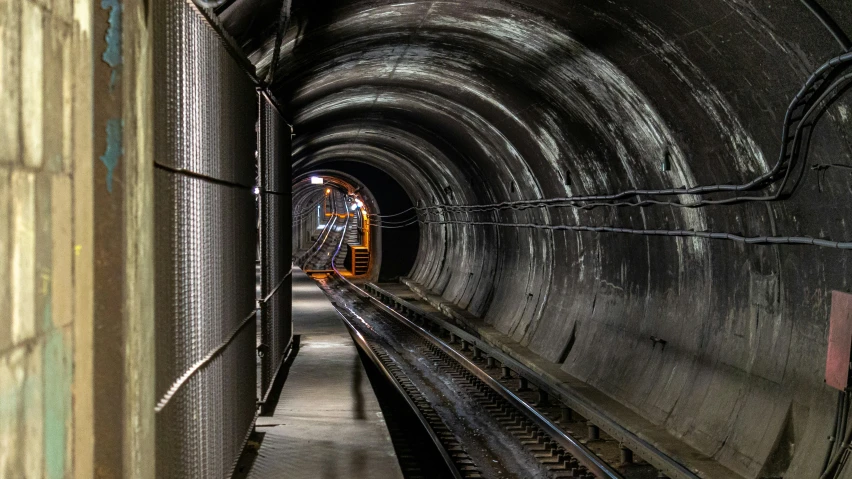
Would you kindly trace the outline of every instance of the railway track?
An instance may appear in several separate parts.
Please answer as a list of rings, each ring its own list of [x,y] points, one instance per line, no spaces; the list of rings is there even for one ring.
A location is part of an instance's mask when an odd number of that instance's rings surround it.
[[[460,332],[442,327],[411,308],[398,302],[391,308],[387,295],[375,285],[368,285],[367,291],[352,283],[333,266],[339,245],[328,266],[334,273],[319,279],[319,284],[330,298],[364,354],[375,364],[417,415],[421,424],[436,445],[453,478],[605,478],[648,479],[670,476],[643,460],[634,460],[631,450],[570,409],[551,400],[547,390],[530,385],[523,376],[514,376],[505,363],[498,363],[493,356],[487,356]]]
[[[517,395],[496,377],[502,370],[485,358],[477,357],[474,351],[460,351],[398,312],[383,311],[374,304],[366,302],[343,281],[332,276],[320,281],[321,286],[330,296],[361,347],[370,350],[372,359],[386,369],[419,411],[447,454],[458,477],[469,478],[489,477],[612,478],[625,477],[578,440],[570,435],[534,406]]]

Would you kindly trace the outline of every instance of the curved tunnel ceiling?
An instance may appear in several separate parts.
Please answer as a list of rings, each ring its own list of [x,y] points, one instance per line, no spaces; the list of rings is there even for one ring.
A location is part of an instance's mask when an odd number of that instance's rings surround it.
[[[293,174],[299,175],[339,161],[365,162],[390,174],[418,206],[477,205],[590,195],[603,196],[633,189],[662,190],[712,185],[741,185],[764,178],[752,191],[725,191],[702,194],[632,194],[618,200],[522,204],[495,210],[421,210],[423,220],[445,222],[421,227],[420,251],[409,279],[478,316],[506,336],[596,388],[741,477],[818,477],[837,393],[822,384],[831,290],[850,291],[850,252],[831,247],[755,244],[730,241],[731,237],[803,237],[843,242],[852,241],[849,219],[852,176],[847,166],[852,164],[852,114],[843,83],[815,108],[782,196],[772,201],[732,201],[728,204],[695,204],[699,201],[775,195],[787,170],[777,170],[786,110],[811,74],[844,50],[801,2],[789,0],[616,1],[335,1],[295,2],[271,88],[288,110],[294,126]],[[243,44],[262,77],[269,78],[276,22],[277,1],[241,0],[221,13],[225,26]],[[819,2],[846,31],[852,31],[852,7],[843,0]],[[604,232],[554,230],[546,225],[604,227]],[[715,237],[668,237],[670,231],[720,233]],[[832,69],[821,88],[848,73],[844,64]],[[663,353],[648,337],[664,338],[668,345]],[[615,207],[612,202],[645,204]]]

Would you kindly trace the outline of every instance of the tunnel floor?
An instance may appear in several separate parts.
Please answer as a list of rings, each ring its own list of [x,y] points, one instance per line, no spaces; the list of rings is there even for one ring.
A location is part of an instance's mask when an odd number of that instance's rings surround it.
[[[240,462],[243,470],[237,477],[260,478],[284,477],[291,478],[346,478],[353,477],[393,479],[403,478],[381,410],[356,348],[349,334],[325,295],[308,276],[299,269],[293,268],[293,309],[294,333],[299,339],[297,351],[289,366],[277,404],[271,416],[259,416],[251,445],[257,451]]]

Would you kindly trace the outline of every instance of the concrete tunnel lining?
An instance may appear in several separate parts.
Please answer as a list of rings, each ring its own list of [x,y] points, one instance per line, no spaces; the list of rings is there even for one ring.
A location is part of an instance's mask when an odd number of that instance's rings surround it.
[[[631,2],[481,1],[360,1],[295,2],[272,87],[295,124],[293,175],[314,171],[333,161],[363,161],[392,175],[417,205],[466,205],[724,183],[742,184],[768,171],[776,161],[784,112],[801,85],[819,65],[842,52],[833,38],[800,2],[717,0],[674,4],[653,0]],[[849,254],[835,249],[786,245],[747,245],[712,239],[559,231],[465,224],[421,225],[419,255],[408,277],[474,314],[548,361],[560,361],[569,340],[576,338],[561,367],[744,477],[813,477],[821,464],[834,415],[835,392],[822,382],[831,289],[849,291]],[[782,200],[686,208],[662,206],[587,209],[566,207],[441,214],[437,218],[498,222],[726,232],[748,236],[809,236],[846,242],[852,236],[847,220],[852,179],[844,170],[806,170],[792,195]],[[242,0],[221,13],[225,27],[244,45],[263,78],[271,62],[275,33],[273,19],[247,27],[249,13],[271,8],[272,2]],[[848,163],[850,156],[849,99],[841,98],[830,104],[810,136],[809,164]],[[852,10],[841,1],[823,1],[822,5],[848,32]],[[665,351],[654,347],[650,335],[667,340]],[[683,194],[672,199],[687,203],[697,197]]]

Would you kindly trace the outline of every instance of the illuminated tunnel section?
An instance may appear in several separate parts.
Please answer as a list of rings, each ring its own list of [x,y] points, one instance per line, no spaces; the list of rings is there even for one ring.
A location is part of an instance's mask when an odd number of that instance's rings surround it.
[[[815,2],[739,0],[605,2],[597,0],[293,1],[289,28],[282,30],[277,66],[271,73],[276,41],[275,1],[241,0],[219,10],[223,23],[243,46],[286,109],[294,128],[292,168],[295,179],[331,167],[370,187],[384,214],[382,172],[398,184],[418,212],[417,255],[405,279],[502,333],[519,351],[562,371],[617,404],[605,412],[639,418],[626,426],[640,435],[653,429],[667,432],[670,442],[656,444],[696,471],[701,463],[689,450],[730,470],[730,477],[820,477],[840,415],[838,391],[823,383],[832,291],[850,292],[852,117],[847,91],[851,60],[845,35],[829,32],[808,7]],[[820,5],[841,29],[852,30],[852,9],[846,1],[822,0]]]
[[[352,275],[366,275],[373,278],[378,268],[374,268],[374,240],[369,222],[369,211],[374,204],[367,191],[361,192],[349,182],[341,178],[342,174],[331,172],[323,172],[304,177],[294,183],[293,192],[294,207],[292,225],[293,243],[292,248],[293,262],[308,274],[332,272],[332,257],[336,259],[338,267],[344,267],[344,258],[352,248],[357,248],[366,253],[366,263],[358,270],[351,264],[347,268]],[[337,247],[344,249],[341,255],[336,255]]]
[[[378,281],[394,281],[409,274],[412,268],[417,255],[419,240],[419,224],[411,221],[417,215],[411,210],[413,203],[402,187],[390,176],[381,170],[363,163],[335,161],[324,165],[325,168],[345,174],[362,182],[361,190],[366,191],[376,207],[372,210],[373,238],[379,242],[378,249],[381,260]]]
[[[312,171],[294,183],[293,240],[293,254],[296,259],[317,242],[335,206],[339,212],[343,212],[342,200],[347,196],[354,201],[349,208],[350,220],[340,257],[342,265],[356,276],[365,276],[374,281],[396,281],[410,272],[418,251],[419,225],[411,201],[400,185],[383,172],[367,165],[348,163],[329,163],[327,169]],[[369,249],[369,267],[367,272],[355,271],[353,267],[354,253],[349,246],[359,246]],[[367,182],[363,183],[356,178],[366,178]],[[337,200],[337,204],[329,200],[332,196]],[[343,220],[336,227],[342,228]],[[361,201],[362,207],[358,207],[357,201]]]

